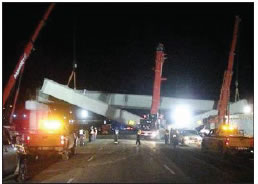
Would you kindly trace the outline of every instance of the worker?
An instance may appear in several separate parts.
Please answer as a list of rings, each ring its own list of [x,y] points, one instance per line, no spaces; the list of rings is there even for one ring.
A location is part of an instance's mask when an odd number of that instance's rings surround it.
[[[84,132],[83,129],[80,129],[79,132],[79,142],[80,146],[83,146],[84,145],[83,136],[84,133],[82,132]]]
[[[77,132],[74,132],[73,134],[74,138],[74,142],[75,148],[77,146],[77,142],[78,136]]]
[[[175,149],[176,147],[177,146],[179,141],[178,140],[178,131],[174,129],[171,129],[170,134],[170,144],[172,144]]]
[[[141,144],[140,141],[141,131],[140,128],[137,132],[136,142],[136,146],[138,143],[140,145]]]
[[[93,141],[92,140],[91,127],[88,129],[89,138],[89,142]]]
[[[167,128],[165,131],[165,144],[168,144],[169,136],[169,130]]]
[[[96,140],[94,138],[94,129],[92,125],[90,131],[92,141]]]
[[[85,133],[85,140],[89,140],[89,132],[86,128]]]
[[[97,128],[95,126],[94,131],[94,138],[96,141],[97,133]]]
[[[119,131],[117,127],[114,132],[114,143],[118,144],[116,143],[118,143],[118,139]]]

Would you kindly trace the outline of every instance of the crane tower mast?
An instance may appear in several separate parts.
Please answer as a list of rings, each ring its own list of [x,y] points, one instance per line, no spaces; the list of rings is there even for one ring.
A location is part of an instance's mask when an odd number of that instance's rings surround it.
[[[225,117],[227,113],[228,101],[229,103],[230,97],[230,88],[233,72],[233,67],[235,51],[237,40],[238,31],[240,20],[239,16],[236,16],[235,20],[233,36],[231,47],[229,54],[228,63],[228,67],[224,74],[223,82],[221,90],[220,97],[217,108],[218,110],[218,121],[215,126],[217,127],[225,122]]]
[[[163,80],[167,80],[164,78],[162,78],[162,72],[163,64],[165,59],[164,48],[163,44],[160,43],[157,48],[156,51],[155,68],[155,75],[153,87],[153,91],[152,102],[151,109],[150,113],[153,114],[157,114],[160,104],[160,97],[161,81]]]

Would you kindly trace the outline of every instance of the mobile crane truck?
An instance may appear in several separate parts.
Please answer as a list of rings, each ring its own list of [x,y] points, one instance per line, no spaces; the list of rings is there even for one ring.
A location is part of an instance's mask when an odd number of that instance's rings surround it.
[[[69,154],[74,153],[75,147],[75,134],[71,132],[69,125],[68,125],[59,118],[56,118],[55,115],[49,115],[47,110],[42,110],[35,108],[37,109],[27,109],[30,111],[29,120],[30,125],[34,124],[36,128],[30,129],[32,128],[19,130],[16,138],[17,156],[20,158],[16,169],[19,173],[19,181],[25,181],[28,176],[28,169],[27,165],[28,161],[28,158],[40,155],[41,154],[48,154],[51,152],[62,154],[63,159],[69,159]],[[55,5],[55,3],[51,3],[45,13],[43,17],[37,26],[32,36],[26,45],[23,53],[20,57],[17,64],[4,89],[3,94],[3,107],[8,105],[8,99],[18,79],[18,86],[15,92],[14,99],[12,105],[12,110],[8,116],[8,124],[14,124],[13,121],[15,106],[18,98],[22,75],[24,70],[24,66],[32,51],[36,40],[43,26],[46,22],[49,16]],[[29,102],[30,106],[34,103]],[[39,103],[35,102],[34,105],[37,104]],[[29,106],[26,103],[25,106]]]
[[[153,87],[153,93],[150,114],[144,116],[144,118],[140,120],[140,125],[141,133],[142,137],[152,139],[159,139],[163,137],[165,133],[165,132],[166,131],[161,128],[161,120],[160,116],[158,112],[160,104],[160,94],[161,82],[167,78],[162,78],[162,72],[163,64],[165,60],[164,48],[163,44],[160,43],[157,48],[156,50],[155,69],[155,75]]]
[[[215,121],[215,129],[211,129],[208,135],[203,138],[202,145],[202,151],[213,151],[222,153],[224,155],[234,154],[241,153],[245,153],[252,154],[254,146],[254,139],[251,137],[247,137],[236,127],[230,125],[230,123],[225,121],[226,114],[230,114],[227,112],[230,95],[230,86],[233,73],[233,65],[236,45],[237,41],[238,29],[240,21],[240,17],[236,16],[234,28],[233,37],[231,48],[229,55],[228,63],[228,67],[224,74],[223,82],[221,90],[220,97],[217,108],[218,110],[218,115]]]

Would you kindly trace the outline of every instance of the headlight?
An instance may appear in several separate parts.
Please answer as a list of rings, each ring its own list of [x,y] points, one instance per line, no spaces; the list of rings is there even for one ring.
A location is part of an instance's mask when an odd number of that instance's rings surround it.
[[[158,132],[152,132],[152,135],[150,136],[155,137],[158,135]]]
[[[185,135],[184,140],[189,140],[189,138],[190,137],[186,136]]]

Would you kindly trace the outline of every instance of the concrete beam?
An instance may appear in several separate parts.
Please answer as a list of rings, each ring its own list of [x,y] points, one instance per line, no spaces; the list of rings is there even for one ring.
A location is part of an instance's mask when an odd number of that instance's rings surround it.
[[[120,108],[135,109],[150,109],[152,100],[152,96],[144,95],[119,94],[109,93],[105,93],[96,91],[78,90],[76,90],[80,93],[92,99],[99,100],[104,102],[110,105],[115,106]],[[165,97],[161,97],[161,101],[160,108],[162,110],[169,110],[175,108],[177,105],[182,104],[186,104],[191,107],[191,109],[195,112],[203,112],[213,110],[215,101],[209,100],[187,99],[179,98]]]
[[[230,113],[231,115],[238,114],[244,114],[244,107],[249,104],[248,103],[247,100],[243,99],[237,102],[231,103],[229,107],[230,107]],[[199,126],[197,122],[198,121],[202,121],[204,119],[209,117],[210,116],[215,116],[219,113],[218,112],[217,110],[212,110],[207,112],[194,116],[192,120],[192,126],[195,127]]]
[[[137,123],[139,122],[141,117],[121,109],[116,108],[112,107],[109,104],[99,100],[91,98],[87,96],[86,96],[82,93],[70,88],[65,85],[58,84],[58,83],[48,79],[45,79],[41,91],[45,94],[52,96],[56,98],[77,106],[90,111],[108,118],[112,120],[113,120],[127,124],[130,120],[134,121]]]

